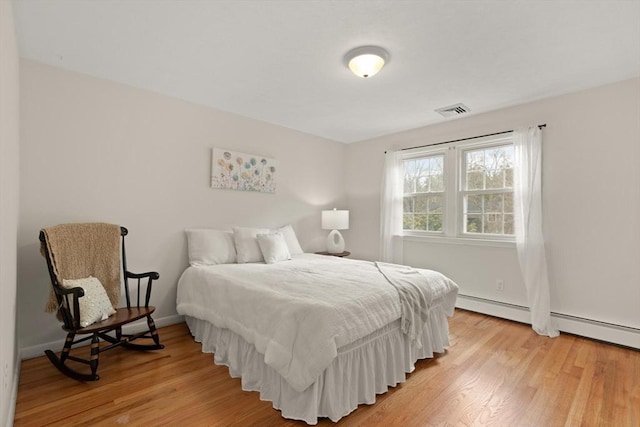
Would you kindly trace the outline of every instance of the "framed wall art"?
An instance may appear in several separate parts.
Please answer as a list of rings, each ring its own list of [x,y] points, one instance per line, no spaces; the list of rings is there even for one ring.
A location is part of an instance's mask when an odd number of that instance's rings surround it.
[[[244,191],[251,191],[271,193],[275,193],[276,185],[277,161],[273,159],[262,156],[237,152],[218,148],[212,148],[211,188],[226,189]]]

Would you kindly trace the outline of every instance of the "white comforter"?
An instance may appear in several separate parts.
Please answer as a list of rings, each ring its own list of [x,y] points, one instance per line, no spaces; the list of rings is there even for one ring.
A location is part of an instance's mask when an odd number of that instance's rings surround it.
[[[274,264],[225,264],[203,267],[188,267],[178,282],[177,313],[205,320],[220,328],[228,328],[256,347],[257,351],[264,355],[266,364],[272,367],[297,391],[302,391],[312,384],[337,355],[337,349],[367,335],[399,318],[401,314],[398,292],[372,262],[309,254],[296,255],[293,260]],[[422,287],[433,307],[441,306],[450,316],[453,312],[457,290],[456,284],[439,273],[428,270],[417,270],[436,286]]]

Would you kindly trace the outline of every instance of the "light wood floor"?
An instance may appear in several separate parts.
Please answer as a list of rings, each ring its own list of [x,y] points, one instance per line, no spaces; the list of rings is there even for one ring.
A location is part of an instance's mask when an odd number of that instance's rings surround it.
[[[446,353],[430,360],[419,361],[406,382],[379,396],[375,405],[363,405],[337,424],[343,426],[482,426],[593,426],[640,427],[640,352],[567,335],[552,339],[538,336],[527,326],[458,309],[450,322],[451,344]],[[239,379],[230,378],[226,367],[213,365],[212,355],[202,354],[199,345],[193,341],[184,323],[160,329],[160,336],[166,348],[158,352],[140,353],[124,349],[115,349],[101,355],[98,383],[80,383],[63,376],[43,357],[22,362],[15,418],[15,426],[62,425],[89,425],[270,426],[300,426],[305,424],[285,419],[267,402],[260,401],[258,392],[242,392]],[[321,419],[318,425],[334,425],[328,419]]]

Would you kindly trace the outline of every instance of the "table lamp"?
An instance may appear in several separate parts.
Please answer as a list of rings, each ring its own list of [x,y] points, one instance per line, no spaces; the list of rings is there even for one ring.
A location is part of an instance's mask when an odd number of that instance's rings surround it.
[[[335,254],[344,252],[345,248],[345,242],[343,236],[338,230],[344,230],[349,228],[349,210],[338,210],[334,208],[333,210],[326,210],[322,211],[322,228],[326,230],[331,230],[327,238],[326,249],[328,253]]]

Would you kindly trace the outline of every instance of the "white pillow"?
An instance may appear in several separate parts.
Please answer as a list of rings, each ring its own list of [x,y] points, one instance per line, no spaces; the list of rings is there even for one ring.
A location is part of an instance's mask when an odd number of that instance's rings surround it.
[[[209,229],[187,229],[186,232],[188,243],[188,250],[189,264],[192,266],[201,266],[234,263],[236,262],[236,250],[232,232],[228,231]]]
[[[291,255],[296,255],[304,253],[304,252],[299,243],[294,230],[290,224],[280,228],[276,231],[282,233],[283,236],[288,248]]]
[[[257,234],[257,240],[266,264],[270,264],[291,259],[291,255],[286,242],[283,236],[280,232],[269,234]]]
[[[237,227],[233,227],[233,234],[237,255],[237,262],[240,263],[263,262],[264,259],[256,237],[259,234],[270,234],[272,230],[257,228]]]
[[[80,326],[86,327],[98,321],[105,320],[111,315],[116,313],[101,282],[95,277],[89,276],[88,278],[76,279],[63,279],[62,287],[69,289],[71,288],[80,287],[84,289],[84,296],[78,299],[80,315]]]

